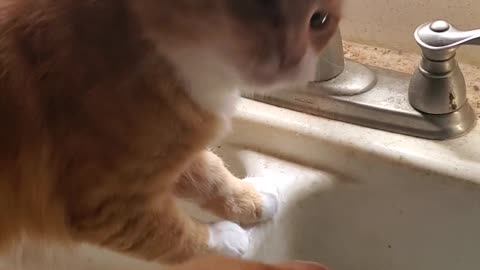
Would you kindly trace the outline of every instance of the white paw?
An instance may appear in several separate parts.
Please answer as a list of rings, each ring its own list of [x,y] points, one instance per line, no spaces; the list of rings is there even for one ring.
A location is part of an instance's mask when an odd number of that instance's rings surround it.
[[[243,180],[250,184],[261,194],[262,198],[262,212],[261,221],[269,220],[274,216],[278,209],[279,203],[279,192],[277,187],[275,183],[268,178],[260,177],[250,177]]]
[[[222,221],[217,223],[211,224],[209,226],[209,248],[219,253],[227,256],[236,257],[240,257],[247,251],[249,244],[249,238],[247,232],[238,225],[234,223],[227,221]]]

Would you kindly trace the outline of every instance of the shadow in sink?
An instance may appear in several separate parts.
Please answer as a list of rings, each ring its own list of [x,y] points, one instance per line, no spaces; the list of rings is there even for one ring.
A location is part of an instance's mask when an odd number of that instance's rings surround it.
[[[316,189],[315,183],[318,179],[302,180],[309,183],[310,191],[300,193],[293,186],[284,190],[289,190],[288,198],[283,204],[282,209],[275,221],[254,233],[257,245],[249,256],[263,261],[276,262],[291,259],[315,260],[326,264],[336,270],[354,270],[377,269],[400,270],[410,269],[427,270],[476,270],[480,264],[479,252],[480,248],[480,189],[469,189],[464,186],[432,186],[431,181],[392,175],[391,178],[404,181],[402,185],[392,185],[388,183],[373,185],[335,185],[328,189]],[[304,185],[299,180],[295,185]]]
[[[242,179],[248,176],[244,163],[241,158],[238,151],[233,150],[231,147],[224,145],[218,145],[220,146],[213,147],[211,150],[221,157],[224,162],[225,166],[237,177],[241,178]]]
[[[407,269],[446,270],[456,269],[475,270],[480,263],[477,253],[480,248],[480,235],[475,233],[480,226],[480,191],[477,185],[431,173],[417,171],[405,166],[380,164],[371,168],[370,179],[365,179],[360,176],[354,179],[341,176],[310,167],[301,165],[242,147],[233,145],[225,145],[215,149],[236,176],[240,177],[261,175],[266,177],[279,176],[271,183],[279,185],[281,204],[280,211],[273,221],[250,228],[253,246],[246,257],[268,262],[279,262],[298,259],[319,261],[339,270],[357,270],[374,269],[403,270]]]
[[[288,156],[284,156],[280,154],[270,152],[264,149],[251,149],[244,145],[228,144],[224,144],[212,148],[211,150],[222,158],[226,167],[237,177],[241,179],[251,176],[277,176],[281,177],[287,175],[294,175],[298,176],[307,174],[309,176],[315,175],[314,171],[335,180],[335,182],[341,182],[345,184],[354,184],[356,180],[344,173],[336,171],[330,168],[317,166],[318,164],[313,165],[300,161]]]
[[[417,270],[477,270],[480,263],[480,235],[477,230],[480,226],[480,186],[475,183],[394,163],[380,163],[368,170],[369,174],[359,173],[353,179],[287,161],[241,147],[224,144],[217,152],[229,166],[233,173],[240,177],[252,175],[280,176],[271,184],[278,184],[280,192],[280,211],[272,222],[261,224],[250,229],[253,245],[246,257],[268,262],[281,262],[294,259],[312,260],[325,263],[335,270]],[[363,159],[356,160],[357,166],[361,166]],[[345,163],[346,172],[351,164]],[[350,174],[356,173],[350,169]]]
[[[269,107],[261,107],[267,113],[241,118],[235,122],[236,133],[227,140],[231,145],[223,146],[220,153],[238,176],[261,174],[286,176],[287,180],[281,180],[281,204],[280,211],[273,221],[251,229],[253,247],[246,256],[268,262],[279,262],[294,259],[303,259],[323,262],[335,270],[478,270],[480,263],[480,184],[475,163],[479,161],[475,151],[476,145],[468,145],[470,134],[456,140],[443,142],[419,140],[412,141],[396,136],[389,137],[372,131],[363,131],[358,137],[350,134],[337,140],[332,133],[323,130],[340,128],[338,123],[324,122],[317,123],[315,119],[285,112],[279,116],[285,118],[284,122],[276,121],[277,111]],[[459,149],[462,139],[466,143]]]

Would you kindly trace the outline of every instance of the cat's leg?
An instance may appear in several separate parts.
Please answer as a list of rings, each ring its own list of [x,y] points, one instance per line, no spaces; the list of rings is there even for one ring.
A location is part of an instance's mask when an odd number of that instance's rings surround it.
[[[113,196],[99,204],[95,211],[87,210],[81,215],[71,221],[70,228],[75,239],[80,241],[89,243],[145,260],[167,263],[176,263],[183,262],[193,257],[211,253],[217,253],[234,257],[239,257],[244,254],[249,245],[248,235],[241,227],[234,223],[226,221],[207,225],[194,220],[175,205],[175,197],[171,195],[152,204],[145,202],[144,198]]]
[[[209,210],[218,216],[229,220],[243,224],[249,224],[270,219],[276,213],[278,202],[277,192],[275,186],[262,184],[262,179],[249,179],[250,181],[241,180],[234,176],[224,165],[221,159],[213,153],[209,151],[203,151],[183,174],[176,187],[177,193],[180,196],[194,201],[203,208]]]

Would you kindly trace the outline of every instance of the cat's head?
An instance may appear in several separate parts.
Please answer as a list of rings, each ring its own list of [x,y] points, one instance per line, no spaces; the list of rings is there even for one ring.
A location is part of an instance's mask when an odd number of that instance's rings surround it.
[[[168,57],[194,87],[203,84],[214,87],[217,79],[226,85],[230,82],[234,82],[243,87],[269,88],[290,83],[306,82],[313,79],[316,61],[315,57],[325,46],[336,30],[340,16],[341,0],[165,0],[132,0],[150,36],[156,39],[160,50]],[[197,91],[210,91],[204,88]]]

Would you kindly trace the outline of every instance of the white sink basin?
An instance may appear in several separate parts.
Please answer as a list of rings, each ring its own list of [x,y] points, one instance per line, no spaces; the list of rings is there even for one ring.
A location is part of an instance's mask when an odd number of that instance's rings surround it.
[[[246,100],[242,104],[235,134],[229,141],[236,145],[283,158],[290,163],[251,151],[225,149],[226,161],[233,159],[237,174],[280,174],[287,178],[281,185],[284,202],[282,209],[273,224],[267,224],[255,234],[257,245],[248,255],[266,261],[276,261],[288,259],[318,260],[338,270],[452,270],[480,270],[480,131],[478,127],[465,137],[447,142],[428,141],[364,128],[293,112]],[[302,167],[295,164],[305,164],[309,166]]]
[[[247,100],[242,100],[232,135],[216,150],[237,176],[265,176],[280,189],[281,197],[281,208],[274,221],[250,229],[253,243],[247,257],[269,262],[278,262],[294,259],[318,260],[336,270],[479,270],[480,263],[480,128],[476,129],[465,137],[447,142],[428,141],[364,128],[307,115]],[[3,262],[24,265],[24,269],[112,270],[125,269],[158,269],[157,265],[143,263],[89,247],[72,250],[56,248],[46,251],[28,243],[4,257]]]

